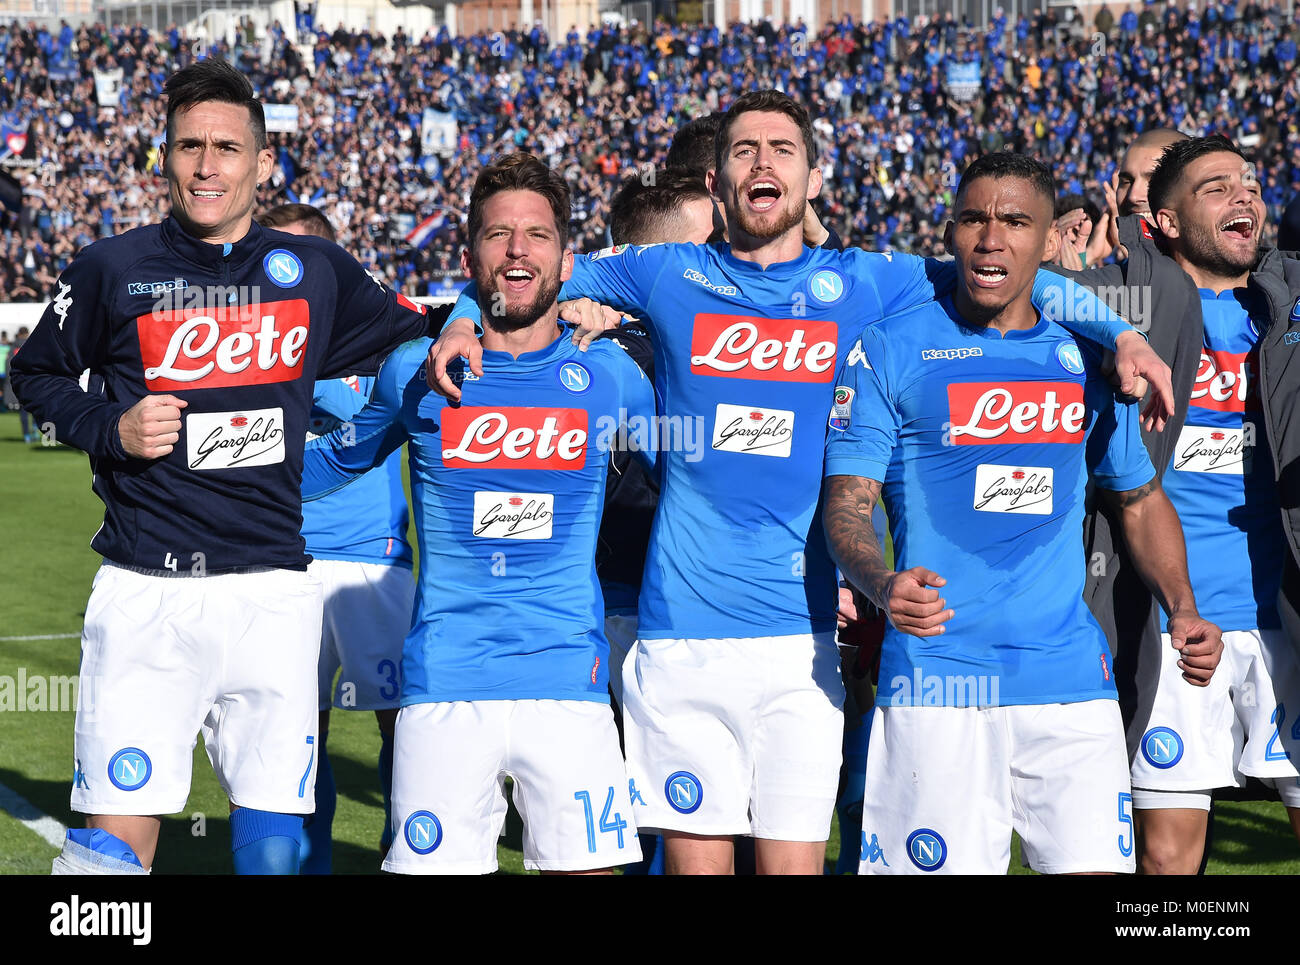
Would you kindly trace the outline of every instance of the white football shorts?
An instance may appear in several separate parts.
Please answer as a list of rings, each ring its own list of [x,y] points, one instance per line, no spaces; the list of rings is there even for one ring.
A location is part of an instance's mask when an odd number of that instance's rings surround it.
[[[394,841],[382,868],[401,874],[488,874],[497,869],[497,845],[507,812],[505,778],[513,778],[513,799],[522,819],[524,864],[529,870],[572,871],[601,869],[641,860],[641,851],[611,707],[606,703],[577,700],[482,700],[422,703],[403,707],[397,718],[392,809]]]
[[[1294,788],[1300,760],[1300,676],[1295,649],[1282,630],[1223,631],[1224,653],[1208,686],[1196,688],[1182,679],[1178,652],[1171,647],[1168,633],[1161,636],[1161,674],[1150,716],[1144,724],[1130,729],[1137,745],[1129,747],[1133,788],[1155,791],[1208,791],[1213,788],[1245,785],[1245,776],[1276,780],[1279,787]],[[1138,808],[1159,808],[1166,799],[1138,794]]]
[[[834,632],[761,638],[684,640],[680,639],[639,640],[624,667],[624,740],[639,826],[649,831],[672,830],[701,835],[747,835],[770,840],[820,842],[828,839],[842,757],[844,690]]]
[[[1120,711],[1115,700],[1094,700],[1075,703],[994,707],[878,707],[874,712],[867,762],[859,874],[1006,874],[1013,830],[1020,835],[1028,865],[1043,874],[1134,871],[1132,804]]]
[[[333,706],[341,709],[372,710],[397,708],[400,701],[400,673],[404,640],[412,622],[415,583],[410,570],[400,566],[344,560],[315,559],[307,571],[322,584],[324,595],[321,644],[318,665],[318,706],[323,712]]]
[[[317,721],[315,669],[320,636],[321,587],[308,573],[281,569],[195,577],[158,576],[106,563],[97,571],[84,622],[80,676],[81,697],[75,725],[75,771],[71,808],[89,814],[156,815],[181,812],[189,795],[195,735],[201,730],[217,779],[232,803],[244,807],[287,814],[313,812]]]

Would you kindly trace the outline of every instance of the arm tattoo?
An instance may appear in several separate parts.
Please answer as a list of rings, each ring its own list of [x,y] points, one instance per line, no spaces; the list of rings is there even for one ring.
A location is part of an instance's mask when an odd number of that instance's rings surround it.
[[[1143,500],[1161,489],[1158,475],[1147,483],[1130,490],[1118,492],[1108,492],[1108,498],[1112,506],[1118,509],[1125,509]]]
[[[881,598],[884,582],[891,573],[885,565],[882,549],[872,524],[872,513],[881,489],[881,482],[856,476],[836,475],[828,479],[824,519],[828,543],[832,556],[848,581],[879,606],[884,606]]]

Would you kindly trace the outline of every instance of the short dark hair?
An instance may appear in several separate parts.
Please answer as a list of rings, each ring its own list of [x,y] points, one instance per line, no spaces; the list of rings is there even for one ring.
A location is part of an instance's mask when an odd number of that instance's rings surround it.
[[[1050,168],[1042,162],[1027,155],[1004,151],[986,154],[974,160],[964,171],[957,187],[956,198],[960,198],[972,182],[984,178],[1018,177],[1029,181],[1040,195],[1044,198],[1055,215],[1056,184]]]
[[[681,205],[692,200],[711,198],[702,176],[694,171],[666,168],[650,172],[649,184],[642,174],[635,174],[626,179],[610,203],[610,233],[613,244],[649,244],[679,240],[672,236],[678,229]]]
[[[164,92],[167,96],[166,130],[168,141],[172,140],[174,119],[177,113],[203,102],[219,102],[235,104],[247,108],[257,151],[267,149],[267,140],[264,111],[260,102],[256,99],[252,85],[244,75],[224,60],[209,58],[192,63],[173,74],[164,84]]]
[[[263,213],[257,220],[261,226],[276,229],[296,224],[301,225],[308,232],[333,242],[337,240],[335,231],[325,215],[317,208],[311,205],[299,203],[292,203],[278,206]]]
[[[716,112],[694,119],[678,128],[670,145],[665,163],[668,168],[685,169],[703,178],[707,172],[715,166],[717,154],[715,143],[718,131],[722,125],[723,117],[721,113]]]
[[[1095,225],[1100,220],[1100,208],[1093,201],[1081,194],[1071,193],[1060,196],[1057,200],[1055,207],[1055,214],[1057,218],[1077,209],[1083,209]]]
[[[816,165],[817,149],[809,115],[806,109],[791,97],[774,89],[751,91],[741,95],[725,113],[715,138],[714,169],[721,169],[731,127],[741,114],[751,112],[766,112],[783,113],[792,119],[798,127],[802,136],[810,168]]]
[[[536,192],[546,198],[551,208],[562,245],[567,244],[571,212],[569,188],[565,180],[535,156],[526,152],[516,152],[498,158],[490,165],[481,170],[475,181],[470,200],[468,219],[468,238],[472,244],[482,226],[483,207],[487,200],[498,192],[509,190],[524,190]]]
[[[1174,142],[1165,149],[1150,177],[1148,187],[1148,200],[1152,213],[1157,212],[1166,206],[1186,167],[1193,162],[1210,154],[1224,152],[1236,154],[1246,163],[1250,160],[1232,141],[1222,134],[1213,134],[1205,137],[1188,138]]]

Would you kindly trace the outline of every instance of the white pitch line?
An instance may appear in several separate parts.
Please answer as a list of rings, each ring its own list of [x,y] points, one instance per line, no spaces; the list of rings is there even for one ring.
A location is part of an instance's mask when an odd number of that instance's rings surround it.
[[[41,640],[50,640],[80,638],[81,633],[63,633],[61,634],[25,635],[0,637],[0,642],[34,641]]]
[[[45,814],[15,791],[0,783],[0,809],[5,811],[55,848],[62,848],[67,830],[66,826],[50,816]]]

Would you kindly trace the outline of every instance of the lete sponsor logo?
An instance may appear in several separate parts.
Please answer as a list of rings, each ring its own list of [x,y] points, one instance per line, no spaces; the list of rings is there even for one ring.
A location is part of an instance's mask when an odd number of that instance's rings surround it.
[[[489,467],[517,469],[552,469],[575,470],[585,467],[589,415],[585,409],[556,409],[537,407],[461,407],[444,409],[442,414],[443,462],[447,468]]]
[[[772,381],[828,383],[833,379],[837,348],[838,328],[835,322],[759,318],[759,317],[701,313],[696,315],[692,335],[691,374]]]
[[[298,299],[243,306],[187,309],[153,313],[137,317],[136,324],[145,380],[150,392],[277,383],[300,378],[310,325],[308,302]]]
[[[790,457],[793,433],[794,411],[724,404],[717,404],[712,447],[719,451],[757,454],[780,457]]]
[[[473,535],[483,538],[526,539],[551,539],[554,513],[554,495],[549,493],[524,493],[476,491],[474,497]]]
[[[1040,515],[1048,515],[1052,512],[1053,498],[1053,469],[1049,467],[1013,466],[981,464],[976,470],[973,506],[975,511]]]
[[[1249,470],[1251,450],[1245,445],[1245,433],[1243,429],[1238,429],[1185,425],[1180,433],[1172,466],[1173,470],[1207,473],[1241,475]]]
[[[957,445],[977,445],[1039,443],[1083,443],[1084,437],[1085,409],[1082,384],[1069,382],[1009,382],[1005,383],[949,383],[948,391],[952,444]]]
[[[1221,411],[1241,412],[1258,407],[1254,381],[1257,371],[1258,349],[1253,349],[1247,353],[1235,353],[1219,350],[1210,351],[1203,348],[1191,396],[1191,404],[1199,408]]]
[[[188,465],[193,470],[213,470],[277,464],[285,459],[285,436],[282,408],[276,407],[268,409],[210,413],[194,413],[186,416],[185,427]]]

